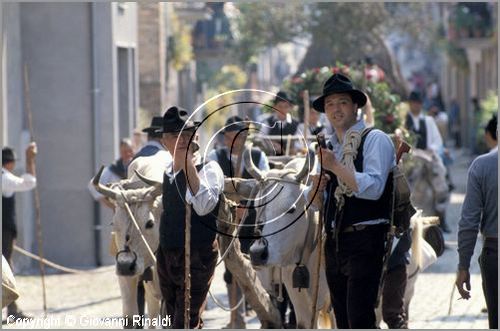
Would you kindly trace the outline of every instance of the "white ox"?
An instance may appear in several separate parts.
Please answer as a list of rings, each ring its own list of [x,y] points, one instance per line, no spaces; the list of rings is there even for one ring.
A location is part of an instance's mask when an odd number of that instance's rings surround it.
[[[256,264],[258,268],[264,266],[274,268],[272,276],[274,281],[278,280],[275,267],[281,268],[282,277],[295,309],[298,328],[309,328],[312,315],[312,289],[317,285],[312,282],[309,289],[300,291],[292,287],[292,273],[297,263],[301,261],[307,266],[313,282],[317,277],[316,268],[318,255],[320,250],[317,244],[317,231],[323,231],[318,226],[318,213],[313,213],[309,210],[303,213],[308,203],[304,197],[300,183],[306,174],[307,165],[311,160],[304,163],[304,159],[296,159],[288,163],[283,170],[272,170],[263,175],[251,162],[251,158],[245,157],[247,167],[260,184],[252,183],[259,186],[255,205],[261,206],[257,214],[257,223],[264,225],[261,233],[265,240],[256,241],[252,246],[251,253],[252,263]],[[404,302],[407,310],[413,294],[414,286],[418,273],[436,261],[436,256],[432,248],[423,238],[424,227],[438,222],[438,217],[423,217],[420,209],[412,219],[412,259],[407,268],[408,272],[408,278]],[[319,293],[316,313],[328,311],[330,303],[329,290],[327,285],[323,262],[320,267]],[[377,318],[379,323],[381,316],[380,307],[377,311]],[[301,167],[300,176],[295,174]]]
[[[126,206],[127,203],[137,223],[140,230],[152,252],[156,252],[159,244],[159,225],[162,206],[161,199],[161,187],[151,185],[141,180],[137,173],[161,183],[163,179],[163,174],[170,159],[168,152],[160,151],[154,155],[146,157],[139,157],[130,164],[128,169],[129,179],[123,180],[108,187],[99,184],[99,180],[102,170],[97,174],[93,181],[97,191],[114,201],[116,206],[112,221],[114,234],[113,243],[118,251],[116,257],[116,270],[119,282],[122,299],[122,315],[129,318],[128,327],[134,327],[131,317],[138,314],[137,293],[137,286],[145,271],[149,269],[151,273],[147,272],[153,279],[144,283],[147,312],[150,318],[157,318],[160,313],[161,294],[154,256],[149,251],[128,213]]]
[[[296,313],[297,328],[311,328],[311,322],[314,312],[316,322],[313,328],[317,328],[320,320],[328,326],[328,321],[323,313],[330,311],[330,298],[324,268],[324,263],[321,263],[319,273],[319,285],[317,267],[321,250],[317,240],[320,230],[317,214],[311,211],[303,193],[305,187],[302,182],[313,167],[314,156],[310,152],[307,159],[301,158],[290,161],[283,169],[274,169],[262,174],[256,167],[246,153],[244,158],[246,167],[256,180],[252,184],[258,192],[255,196],[255,204],[257,212],[257,224],[261,226],[261,234],[263,239],[258,240],[253,243],[250,253],[252,263],[260,272],[262,282],[268,286],[268,291],[273,291],[272,283],[284,283]],[[293,272],[298,263],[305,265],[309,272],[310,284],[309,288],[301,289],[293,288]],[[313,292],[316,286],[319,286],[315,313],[313,309]]]

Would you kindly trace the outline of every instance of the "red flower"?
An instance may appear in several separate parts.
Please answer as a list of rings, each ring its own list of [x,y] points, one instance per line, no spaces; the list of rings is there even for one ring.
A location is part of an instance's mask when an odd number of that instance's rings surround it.
[[[385,122],[390,125],[391,124],[394,122],[395,118],[393,114],[387,114],[385,118]]]
[[[335,74],[339,73],[340,71],[341,70],[337,67],[333,67],[335,68],[332,68],[332,72]]]
[[[318,72],[319,74],[320,70],[319,68],[315,68],[314,67],[313,72],[317,74]]]

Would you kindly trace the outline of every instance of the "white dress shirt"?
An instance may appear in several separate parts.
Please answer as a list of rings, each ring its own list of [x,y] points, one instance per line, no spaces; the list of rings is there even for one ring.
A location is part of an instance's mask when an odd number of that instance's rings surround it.
[[[443,141],[441,135],[434,119],[430,116],[425,115],[421,113],[419,116],[414,116],[410,111],[410,115],[414,125],[415,130],[419,131],[420,127],[420,119],[423,118],[425,119],[427,138],[426,145],[428,149],[432,150],[438,154],[443,146]]]
[[[23,174],[21,177],[16,176],[6,169],[2,167],[2,194],[4,197],[9,198],[13,196],[15,192],[19,192],[28,191],[32,189],[36,186],[36,178],[32,175],[28,173]]]
[[[193,196],[189,188],[187,188],[185,198],[188,203],[192,205],[196,213],[200,216],[208,215],[216,206],[219,200],[219,195],[223,192],[224,186],[224,177],[223,172],[217,162],[211,161],[203,166],[198,172],[200,183],[197,193]],[[170,182],[172,182],[180,171],[180,170],[173,174],[171,168],[167,172]]]

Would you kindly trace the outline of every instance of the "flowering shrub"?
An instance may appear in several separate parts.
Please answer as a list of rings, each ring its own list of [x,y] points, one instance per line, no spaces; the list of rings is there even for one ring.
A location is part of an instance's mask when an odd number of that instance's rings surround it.
[[[363,66],[350,66],[338,63],[333,67],[326,67],[309,69],[301,74],[286,80],[284,83],[284,88],[296,105],[299,105],[299,113],[302,118],[303,110],[303,96],[304,90],[309,90],[310,98],[314,99],[322,94],[323,84],[332,74],[341,73],[350,77],[356,87],[364,91],[370,98],[374,111],[375,127],[389,134],[394,133],[397,128],[401,128],[405,139],[409,138],[407,132],[403,129],[404,123],[404,114],[400,105],[401,101],[399,95],[392,93],[389,85],[383,81],[383,71],[375,80],[373,76],[373,70],[368,70]]]

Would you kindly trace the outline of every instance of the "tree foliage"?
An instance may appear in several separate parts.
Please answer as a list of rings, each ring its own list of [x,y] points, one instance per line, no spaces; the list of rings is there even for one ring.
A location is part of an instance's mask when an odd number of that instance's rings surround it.
[[[256,2],[250,3],[243,2],[236,4],[239,14],[234,17],[236,47],[234,48],[236,55],[242,63],[247,63],[251,61],[254,56],[267,47],[274,46],[281,43],[292,42],[296,37],[303,36],[306,32],[306,24],[303,23],[308,21],[307,5],[290,2],[277,3],[271,2]]]
[[[237,32],[235,49],[240,60],[245,64],[264,48],[282,43],[295,41],[299,37],[308,37],[310,45],[298,71],[302,72],[313,67],[329,66],[337,62],[350,63],[362,60],[368,55],[386,71],[388,83],[400,94],[405,94],[403,79],[391,52],[385,42],[386,37],[396,32],[401,35],[406,35],[413,44],[408,46],[432,49],[437,27],[433,22],[429,4],[421,3],[380,3],[376,2],[356,3],[331,3],[327,2],[300,4],[293,2],[277,3],[261,2],[257,3],[240,3],[236,5],[240,12],[234,19]]]

